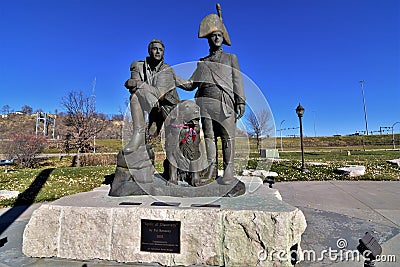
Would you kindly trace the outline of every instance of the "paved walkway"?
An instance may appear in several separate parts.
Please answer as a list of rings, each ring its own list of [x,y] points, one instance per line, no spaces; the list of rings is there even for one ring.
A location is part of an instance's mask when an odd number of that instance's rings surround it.
[[[306,257],[298,266],[362,266],[363,259],[361,255],[360,262],[354,261],[352,257],[346,256],[344,252],[356,249],[359,240],[368,231],[377,239],[382,246],[382,262],[376,263],[377,266],[400,266],[400,182],[346,181],[318,181],[316,182],[295,182],[277,183],[274,187],[279,190],[284,201],[299,208],[304,212],[308,225],[302,239],[301,249],[309,251],[310,253],[303,253]],[[392,254],[396,257],[396,262],[383,262],[389,258],[393,259]],[[313,250],[316,256],[307,257]],[[329,248],[332,252],[330,257]],[[348,245],[343,248],[343,244]]]
[[[306,257],[298,266],[363,266],[362,257],[359,262],[348,256],[346,261],[345,251],[355,250],[359,240],[367,230],[382,244],[383,250],[382,254],[386,260],[395,256],[397,262],[379,262],[376,266],[400,266],[400,182],[342,181],[326,181],[324,182],[294,182],[278,183],[273,186],[281,192],[283,200],[294,206],[299,207],[305,214],[308,225],[303,237],[301,246]],[[90,261],[86,262],[60,259],[43,259],[29,258],[23,255],[21,251],[22,236],[23,230],[34,210],[38,208],[41,204],[35,204],[29,207],[25,207],[0,210],[0,229],[4,229],[0,236],[0,267],[8,266],[13,267],[29,266],[40,267],[58,267],[127,266],[127,264],[120,264],[115,262],[97,261]],[[133,265],[128,266],[156,266],[154,265]],[[316,254],[313,257],[312,251]]]

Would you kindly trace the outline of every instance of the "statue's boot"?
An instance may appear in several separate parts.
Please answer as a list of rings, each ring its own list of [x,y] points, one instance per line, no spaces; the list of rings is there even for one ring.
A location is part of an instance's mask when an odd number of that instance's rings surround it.
[[[169,167],[169,180],[168,180],[169,182],[174,184],[178,184],[177,167],[172,164],[170,164]]]
[[[130,106],[132,119],[133,129],[133,133],[130,141],[129,142],[123,149],[124,152],[127,153],[133,152],[137,150],[140,146],[145,145],[145,139],[146,125],[144,117],[144,114],[138,99],[136,95],[135,94],[131,96]]]
[[[190,185],[195,186],[199,186],[203,184],[205,184],[209,181],[207,181],[200,176],[201,169],[199,159],[198,157],[195,161],[190,162],[189,169],[190,174],[191,178],[190,181]]]
[[[224,171],[223,176],[221,180],[221,184],[227,185],[231,184],[235,181],[234,174],[234,155],[233,151],[234,147],[234,139],[229,139],[225,140],[222,140],[223,159],[223,163]]]
[[[215,138],[205,138],[206,151],[207,157],[208,166],[209,166],[207,171],[203,178],[203,180],[215,180],[217,177],[218,169],[216,155],[217,157],[216,148],[216,143],[214,139]]]
[[[191,184],[193,186],[198,186],[202,185],[199,172],[192,172],[191,175],[192,175]]]

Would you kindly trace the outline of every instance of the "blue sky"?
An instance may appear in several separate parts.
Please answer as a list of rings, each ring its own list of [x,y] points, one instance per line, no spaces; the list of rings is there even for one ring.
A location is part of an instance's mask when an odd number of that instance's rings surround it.
[[[299,126],[295,109],[299,102],[305,107],[304,124],[305,135],[313,136],[315,123],[316,135],[348,134],[365,129],[360,80],[365,80],[364,86],[369,130],[378,130],[380,126],[389,126],[400,120],[400,6],[398,0],[252,0],[246,1],[221,1],[223,18],[232,42],[232,47],[224,47],[225,51],[237,54],[242,71],[261,89],[273,113],[277,128],[284,119],[283,128]],[[6,104],[16,111],[25,105],[48,112],[61,111],[61,99],[70,91],[82,90],[90,95],[94,76],[97,82],[95,90],[98,111],[108,114],[116,114],[124,105],[124,101],[129,95],[123,84],[129,76],[130,61],[142,59],[147,55],[147,43],[154,38],[161,38],[166,46],[165,57],[167,64],[174,65],[194,61],[208,54],[207,40],[196,38],[199,24],[203,17],[215,11],[215,1],[190,1],[72,0],[2,0],[0,6],[0,108]],[[297,134],[295,130],[287,130],[282,135]]]

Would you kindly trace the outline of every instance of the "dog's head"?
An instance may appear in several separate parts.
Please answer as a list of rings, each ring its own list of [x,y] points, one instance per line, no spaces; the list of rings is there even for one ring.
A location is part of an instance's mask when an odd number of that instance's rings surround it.
[[[170,116],[172,120],[176,123],[182,124],[185,125],[194,124],[198,124],[200,117],[200,108],[194,101],[190,100],[185,100],[178,103],[175,108],[171,111]]]

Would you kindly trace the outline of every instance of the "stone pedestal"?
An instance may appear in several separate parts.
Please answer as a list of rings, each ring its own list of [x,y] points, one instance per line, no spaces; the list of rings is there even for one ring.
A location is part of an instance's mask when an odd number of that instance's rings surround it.
[[[23,239],[23,254],[34,257],[55,257],[84,260],[95,259],[112,260],[122,262],[155,262],[164,265],[261,266],[293,266],[290,262],[290,249],[300,245],[301,236],[307,226],[303,213],[298,209],[283,202],[278,191],[263,185],[261,179],[254,177],[237,177],[246,184],[246,192],[243,196],[222,198],[202,197],[192,198],[157,196],[139,196],[113,197],[107,196],[109,187],[65,197],[50,204],[45,204],[35,211],[25,229]],[[179,221],[181,225],[180,232],[180,253],[157,253],[141,251],[141,219],[152,220]],[[154,202],[163,203],[179,203],[179,206],[154,206]]]

